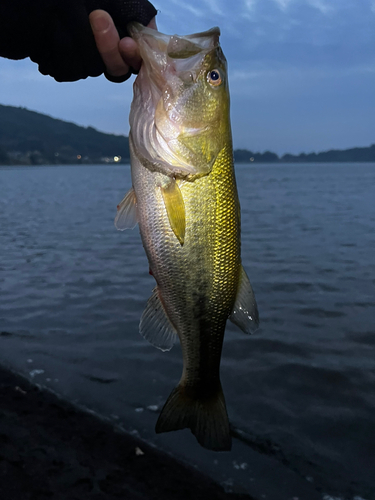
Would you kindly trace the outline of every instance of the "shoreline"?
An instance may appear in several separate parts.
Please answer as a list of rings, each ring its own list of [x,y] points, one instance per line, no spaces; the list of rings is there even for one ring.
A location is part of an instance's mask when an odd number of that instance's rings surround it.
[[[88,412],[83,411],[49,391],[32,384],[25,378],[0,365],[0,495],[2,500],[43,500],[49,498],[56,500],[110,500],[114,499],[139,500],[206,499],[215,500],[256,500],[248,495],[226,493],[222,487],[203,474],[134,436],[121,432],[111,424]]]

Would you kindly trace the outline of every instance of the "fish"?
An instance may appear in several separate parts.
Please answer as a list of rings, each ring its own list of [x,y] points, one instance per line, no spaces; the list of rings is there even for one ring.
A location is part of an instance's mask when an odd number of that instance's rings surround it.
[[[141,317],[139,329],[142,336],[159,349],[167,352],[179,338],[181,345],[183,364],[181,380],[171,393],[160,413],[155,430],[160,433],[189,428],[200,445],[210,450],[221,451],[231,450],[231,431],[220,376],[220,363],[225,329],[228,318],[246,334],[253,333],[259,326],[259,315],[254,293],[241,261],[240,208],[234,170],[227,63],[219,42],[220,30],[216,27],[205,32],[182,36],[165,34],[132,22],[129,32],[138,45],[143,62],[134,84],[134,95],[131,107],[129,141],[131,160],[132,187],[118,206],[115,222],[117,229],[124,230],[139,225],[141,238],[156,285]]]

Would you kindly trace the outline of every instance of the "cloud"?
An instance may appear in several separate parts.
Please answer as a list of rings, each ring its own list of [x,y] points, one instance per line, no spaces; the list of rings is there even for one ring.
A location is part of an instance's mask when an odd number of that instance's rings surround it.
[[[258,0],[244,0],[244,6],[246,11],[251,14],[253,13],[256,7]]]
[[[286,12],[291,6],[296,7],[303,7],[307,5],[316,9],[322,14],[326,15],[329,14],[335,10],[330,0],[263,0],[262,8],[269,10],[272,3],[276,4],[281,11]],[[258,0],[245,0],[244,3],[246,12],[254,13],[255,9],[259,6]],[[375,6],[375,0],[371,0],[373,3]]]
[[[207,15],[204,11],[199,8],[196,7],[190,3],[181,2],[178,0],[171,0],[173,4],[177,5],[180,8],[182,8],[188,11],[197,17],[202,18],[206,16]]]
[[[330,4],[325,0],[308,0],[308,4],[317,9],[323,14],[326,15],[334,11],[334,9],[331,4]]]
[[[204,2],[213,13],[218,15],[220,16],[224,16],[225,14],[222,8],[217,0],[204,0]]]
[[[274,0],[281,10],[285,11],[289,6],[290,3],[291,5],[292,0]]]
[[[309,5],[314,8],[315,8],[325,15],[331,13],[334,9],[331,2],[328,0],[273,0],[279,7],[282,11],[286,11],[291,4],[302,6],[305,4]]]
[[[268,69],[264,69],[261,68],[257,69],[253,69],[249,70],[243,69],[236,69],[231,72],[230,77],[231,81],[237,82],[241,84],[244,82],[249,82],[253,80],[266,77],[270,78],[276,76],[277,72],[276,70],[267,68]]]

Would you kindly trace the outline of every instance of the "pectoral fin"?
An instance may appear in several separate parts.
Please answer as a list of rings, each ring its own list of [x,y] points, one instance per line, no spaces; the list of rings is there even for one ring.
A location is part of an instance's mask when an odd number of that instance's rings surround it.
[[[141,335],[153,345],[163,351],[167,351],[171,349],[177,337],[177,333],[167,316],[158,295],[158,290],[155,288],[150,298],[142,315],[139,328]]]
[[[171,228],[182,246],[184,244],[185,232],[185,207],[183,198],[179,187],[175,179],[173,179],[167,187],[161,187],[162,194],[169,221]]]
[[[246,273],[242,266],[241,266],[239,286],[234,307],[229,319],[241,329],[244,333],[249,334],[254,333],[257,329],[259,325],[259,315],[254,293]]]
[[[133,229],[136,225],[138,221],[137,216],[136,210],[136,206],[137,202],[135,193],[134,188],[131,188],[117,207],[117,214],[115,218],[115,225],[118,230]]]

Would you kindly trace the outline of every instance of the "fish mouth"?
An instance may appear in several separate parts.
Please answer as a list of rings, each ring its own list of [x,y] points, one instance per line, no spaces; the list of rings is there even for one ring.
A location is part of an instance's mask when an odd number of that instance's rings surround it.
[[[143,26],[139,23],[133,22],[128,24],[127,29],[132,38],[139,44],[141,43],[146,45],[155,52],[165,53],[168,57],[175,59],[184,59],[189,58],[203,51],[208,51],[217,47],[219,43],[220,30],[219,27],[214,27],[204,32],[184,36],[174,35],[167,35],[148,27]]]
[[[151,80],[160,92],[164,92],[167,80],[176,75],[178,75],[179,80],[186,83],[193,81],[205,55],[219,46],[220,28],[214,27],[204,32],[184,36],[174,35],[166,35],[154,29],[146,27],[136,22],[133,22],[128,25],[128,32],[137,43],[139,48],[142,59],[142,65],[152,77]]]

